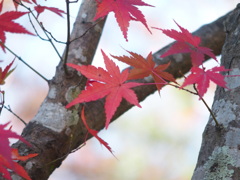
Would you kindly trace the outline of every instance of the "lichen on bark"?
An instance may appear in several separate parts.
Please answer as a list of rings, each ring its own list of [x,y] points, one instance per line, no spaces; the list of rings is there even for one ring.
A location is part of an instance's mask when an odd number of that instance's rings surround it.
[[[202,142],[197,164],[193,175],[192,180],[213,179],[227,179],[236,180],[240,179],[240,144],[239,135],[235,134],[240,132],[240,93],[239,82],[235,81],[240,77],[232,77],[230,76],[225,79],[231,90],[220,87],[217,87],[215,94],[212,110],[216,117],[220,122],[222,128],[216,128],[211,117],[210,117],[204,132]],[[226,39],[223,48],[222,52],[221,65],[228,69],[233,69],[233,71],[228,72],[224,75],[236,75],[237,71],[239,73],[240,61],[240,4],[238,4],[235,10],[230,13],[224,24],[225,26]]]

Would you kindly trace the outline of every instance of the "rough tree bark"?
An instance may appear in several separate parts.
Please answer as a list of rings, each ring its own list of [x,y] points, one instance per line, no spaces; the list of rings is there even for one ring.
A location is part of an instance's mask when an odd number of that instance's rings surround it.
[[[39,153],[39,155],[22,164],[33,180],[42,180],[47,179],[54,170],[59,167],[66,156],[74,149],[78,147],[84,142],[86,131],[79,115],[81,104],[69,109],[65,109],[65,105],[73,99],[85,86],[86,80],[73,70],[69,69],[70,75],[65,76],[63,62],[60,62],[56,69],[56,74],[53,79],[49,81],[49,91],[47,96],[36,115],[24,129],[22,135],[25,139],[31,143],[32,147],[26,146],[23,142],[18,142],[12,146],[19,149],[20,154]],[[80,64],[91,64],[104,24],[104,20],[95,25],[92,19],[95,14],[95,0],[84,0],[79,11],[71,36],[71,40],[75,40],[70,45],[70,49],[67,61],[71,63]],[[225,38],[223,23],[226,20],[227,14],[214,22],[206,25],[197,30],[194,34],[202,38],[202,45],[211,48],[217,56],[220,54]],[[188,72],[191,67],[190,57],[185,54],[180,54],[163,58],[159,57],[170,45],[153,54],[155,62],[159,64],[171,61],[171,65],[167,70],[177,78],[181,77],[184,73]],[[85,104],[86,116],[89,126],[96,130],[101,130],[104,126],[105,120],[105,116],[103,108],[103,104],[104,100],[97,101]],[[146,97],[156,91],[155,86],[148,86],[144,87],[134,88],[140,101],[144,100]],[[132,107],[132,106],[125,101],[123,101],[118,109],[116,114],[113,119],[114,120],[122,114]],[[229,108],[227,110],[231,112],[237,108],[237,105],[232,104],[230,100],[226,101],[223,98],[215,107],[222,107],[225,101],[229,104]],[[228,134],[229,142],[232,142],[230,136],[234,136],[238,131],[233,130]],[[223,148],[224,152],[231,152],[229,146]],[[13,175],[13,179],[18,179],[17,175]],[[149,79],[144,79],[143,82],[149,82]],[[215,127],[210,127],[209,129],[213,131]],[[226,93],[235,93],[235,91],[230,91]],[[232,65],[236,62],[231,59]],[[202,153],[205,158],[207,153]],[[231,117],[236,115],[232,112]],[[225,125],[224,128],[220,133],[225,131]],[[237,122],[233,122],[237,127]],[[217,134],[218,132],[214,132],[213,135]],[[234,162],[230,166],[234,166]],[[225,93],[225,90],[220,91]],[[232,98],[236,100],[238,98]]]
[[[216,180],[214,179],[223,180],[240,180],[240,95],[240,77],[227,77],[226,79],[228,87],[230,90],[219,87],[216,89],[212,110],[218,121],[221,125],[220,127],[216,127],[211,116],[203,134],[202,146],[200,151],[197,165],[192,179],[195,180]],[[240,4],[238,4],[237,8],[231,13],[225,22],[226,40],[222,52],[221,64],[227,68],[232,70],[226,75],[240,75]]]

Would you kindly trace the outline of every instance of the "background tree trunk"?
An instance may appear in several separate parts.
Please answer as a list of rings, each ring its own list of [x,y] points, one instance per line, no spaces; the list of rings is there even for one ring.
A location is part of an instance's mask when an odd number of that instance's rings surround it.
[[[56,74],[53,79],[49,81],[49,91],[37,114],[25,128],[22,134],[23,137],[32,144],[32,148],[27,146],[21,142],[17,142],[14,147],[19,149],[20,154],[39,153],[39,156],[32,158],[28,161],[22,163],[33,180],[42,180],[47,179],[54,170],[61,165],[61,163],[70,152],[84,143],[85,137],[87,132],[79,116],[81,105],[76,106],[66,110],[65,105],[73,99],[85,87],[86,79],[71,69],[69,68],[70,75],[65,76],[63,62],[60,62],[56,70]],[[71,40],[75,40],[70,45],[70,49],[67,62],[77,64],[91,64],[96,49],[98,44],[105,21],[103,20],[96,24],[92,20],[95,14],[96,7],[95,0],[85,0],[82,4],[71,35]],[[201,37],[202,41],[202,46],[208,47],[212,49],[216,55],[220,55],[225,38],[225,33],[223,27],[223,21],[227,18],[227,14],[214,22],[204,26],[197,30],[194,34]],[[175,78],[179,78],[191,69],[191,63],[189,55],[185,54],[180,54],[163,58],[159,57],[170,45],[153,54],[154,59],[157,64],[162,64],[171,61],[171,64],[167,71],[174,75]],[[104,127],[105,121],[104,107],[102,106],[105,99],[85,104],[87,122],[92,129],[100,130]],[[142,86],[134,89],[140,101],[144,100],[146,97],[156,91],[155,86]],[[113,119],[114,120],[133,106],[123,100]],[[17,175],[13,175],[13,179],[17,179]],[[148,80],[142,80],[144,83]]]
[[[218,87],[215,94],[212,110],[216,118],[221,125],[220,128],[216,128],[215,124],[211,116],[203,134],[202,146],[199,154],[198,161],[192,180],[205,180],[217,179],[226,180],[231,179],[236,180],[240,179],[240,95],[240,77],[226,77],[227,85],[230,90]],[[232,71],[225,74],[228,75],[240,75],[240,8],[240,4],[238,4],[237,8],[231,13],[225,22],[226,40],[222,52],[221,64]]]

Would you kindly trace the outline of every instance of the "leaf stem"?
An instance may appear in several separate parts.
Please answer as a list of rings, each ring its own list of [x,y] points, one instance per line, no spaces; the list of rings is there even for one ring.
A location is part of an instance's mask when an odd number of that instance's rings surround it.
[[[204,97],[201,97],[199,96],[201,100],[207,108],[210,113],[212,117],[215,122],[215,123],[218,128],[220,126],[216,118],[211,109],[203,98]],[[197,93],[198,94],[199,94],[195,84],[193,86],[195,90]]]
[[[75,149],[74,149],[70,151],[66,154],[46,164],[47,165],[49,165],[57,161],[65,158],[70,154],[75,152],[80,149],[86,145],[86,143],[82,144]],[[70,143],[69,149],[71,147],[71,143],[70,141]],[[73,137],[71,134],[71,140],[69,140],[72,141],[72,137]]]
[[[27,9],[34,18],[43,31],[45,35],[47,38],[47,39],[50,43],[54,49],[60,59],[62,60],[62,58],[56,47],[52,41],[52,40],[49,36],[45,30],[44,25],[43,27],[42,23],[39,22],[37,17],[36,17],[31,9],[23,4],[22,2],[21,4],[18,5],[20,5]],[[32,26],[33,26],[33,25],[31,22]],[[41,36],[40,39],[42,39]],[[36,30],[35,31],[36,33]]]
[[[27,124],[25,121],[16,114],[11,110],[10,106],[8,106],[8,107],[4,105],[3,107],[13,114],[15,116],[26,126]]]
[[[219,124],[215,116],[210,108],[206,102],[202,97],[201,99],[202,101],[205,105],[213,118],[213,119],[215,122],[217,127],[219,127]]]
[[[28,12],[29,21],[31,24],[36,34],[41,40],[45,41],[49,41],[49,39],[46,39],[40,36],[40,35],[37,31],[37,30],[32,21],[31,18],[30,14]],[[43,31],[47,32],[54,41],[61,44],[66,44],[66,42],[63,42],[58,40],[53,36],[51,32],[50,32],[42,25],[41,27]]]
[[[199,94],[188,89],[179,87],[178,85],[170,84],[170,83],[166,85],[170,85],[181,90],[183,90],[194,95],[198,95]]]

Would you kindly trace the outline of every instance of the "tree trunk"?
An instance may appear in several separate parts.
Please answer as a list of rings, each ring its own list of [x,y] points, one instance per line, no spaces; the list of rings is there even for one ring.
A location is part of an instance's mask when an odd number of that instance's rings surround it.
[[[240,178],[240,107],[240,77],[226,77],[227,85],[229,89],[225,89],[221,87],[218,87],[215,94],[212,110],[216,118],[221,125],[217,128],[211,116],[203,134],[202,144],[199,155],[197,164],[192,179],[195,180],[216,180],[239,180]],[[223,47],[221,63],[225,68],[232,69],[232,71],[226,73],[226,75],[240,75],[240,4],[238,4],[237,8],[231,13],[225,22],[226,41]]]
[[[76,97],[76,95],[85,87],[86,79],[71,69],[68,69],[70,75],[65,75],[63,63],[61,60],[56,70],[56,74],[53,79],[49,81],[49,91],[37,114],[24,129],[22,135],[25,139],[31,143],[32,147],[26,146],[23,142],[18,142],[12,146],[19,149],[20,154],[39,153],[37,157],[32,158],[26,162],[23,162],[22,165],[27,171],[32,179],[37,180],[42,180],[47,179],[54,170],[61,165],[61,163],[67,156],[70,152],[84,143],[85,137],[87,132],[79,115],[81,104],[68,109],[64,108],[66,104]],[[92,20],[95,14],[95,0],[84,0],[82,4],[71,35],[71,42],[67,62],[77,64],[91,64],[96,49],[100,38],[103,27],[105,21],[103,20],[96,24]],[[227,18],[227,14],[214,22],[202,27],[193,34],[202,38],[202,46],[208,47],[212,49],[216,55],[220,55],[225,38],[225,33],[223,27],[223,21]],[[174,75],[175,78],[179,78],[191,69],[191,63],[189,55],[185,54],[180,54],[164,58],[160,58],[161,54],[166,51],[170,45],[153,54],[154,59],[157,64],[162,64],[171,61],[171,64],[167,71]],[[100,130],[104,127],[105,121],[104,107],[103,106],[104,99],[85,104],[85,113],[89,127],[96,130]],[[155,85],[151,86],[142,86],[134,89],[140,101],[144,100],[146,97],[156,91]],[[123,100],[113,119],[114,120],[133,106]],[[229,107],[233,108],[238,108],[230,103],[232,101],[225,101],[229,103]],[[16,175],[13,175],[13,179],[18,179]],[[227,93],[232,93],[235,91],[227,91]],[[142,80],[142,82],[147,82],[147,80]],[[234,134],[233,130],[231,133]]]

